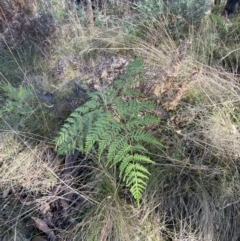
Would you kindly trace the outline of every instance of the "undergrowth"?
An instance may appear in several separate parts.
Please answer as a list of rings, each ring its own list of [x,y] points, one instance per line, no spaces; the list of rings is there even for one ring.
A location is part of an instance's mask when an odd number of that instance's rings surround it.
[[[95,8],[95,28],[90,30],[85,9],[74,5],[69,1],[52,1],[2,0],[0,4],[4,17],[0,16],[0,167],[0,240],[31,240],[35,237],[41,240],[127,241],[132,240],[164,241],[175,240],[237,241],[239,237],[239,154],[240,122],[239,47],[239,13],[227,20],[222,14],[224,2],[214,7],[211,14],[205,14],[208,7],[203,1],[179,1],[176,7],[173,1],[152,0],[148,1],[103,1],[106,5]]]

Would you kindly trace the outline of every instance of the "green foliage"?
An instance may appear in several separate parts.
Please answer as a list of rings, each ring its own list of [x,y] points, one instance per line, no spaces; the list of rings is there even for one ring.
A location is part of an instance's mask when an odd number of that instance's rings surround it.
[[[53,120],[54,117],[52,109],[45,106],[33,90],[33,86],[21,86],[17,87],[13,86],[10,82],[6,81],[0,80],[0,93],[4,94],[0,97],[0,129],[6,130],[10,130],[21,131],[35,134],[44,136],[51,135],[57,126],[57,122]],[[51,123],[53,123],[51,127]]]
[[[189,31],[193,31],[193,28],[197,29],[202,20],[211,9],[212,5],[210,0],[201,0],[197,1],[193,0],[142,0],[137,5],[137,9],[141,17],[139,22],[138,20],[137,26],[133,30],[132,26],[129,27],[128,32],[139,37],[143,37],[146,36],[146,32],[154,26],[154,28],[158,28],[160,23],[161,29],[166,29],[168,34],[176,40],[189,36]]]
[[[197,19],[198,20],[201,19],[210,9],[211,11],[212,3],[210,0],[201,0],[197,1],[193,0],[177,0],[179,1],[173,0],[145,0],[138,3],[137,6],[140,11],[149,16],[154,16],[157,20],[161,15],[166,14],[172,14],[178,16],[178,20],[182,20],[180,19],[183,18],[188,22],[191,23],[195,23]]]
[[[67,119],[62,127],[56,140],[56,144],[58,149],[59,154],[70,153],[78,149],[86,155],[92,154],[96,156],[99,162],[104,160],[107,167],[118,167],[120,177],[130,189],[131,192],[137,202],[138,206],[147,184],[147,180],[150,174],[147,169],[146,165],[154,163],[147,155],[149,145],[161,146],[161,143],[148,132],[148,126],[160,120],[148,111],[155,108],[154,102],[143,100],[142,96],[134,88],[134,84],[143,80],[140,75],[144,72],[142,60],[137,58],[134,62],[130,63],[126,71],[126,75],[119,80],[115,81],[114,86],[107,88],[100,92],[89,93],[89,100],[83,105],[75,110]]]
[[[223,30],[227,31],[228,29],[228,25],[225,19],[218,15],[214,14],[210,14],[209,16],[209,20],[210,20],[212,25],[217,26],[219,27],[219,31],[222,30]]]
[[[30,88],[24,87],[14,88],[10,83],[0,82],[0,88],[4,93],[7,99],[4,104],[0,109],[0,117],[3,122],[4,123],[0,123],[4,125],[7,123],[7,125],[17,131],[19,127],[23,127],[25,124],[26,117],[32,113],[33,111],[30,105],[30,101],[32,97],[32,92]]]

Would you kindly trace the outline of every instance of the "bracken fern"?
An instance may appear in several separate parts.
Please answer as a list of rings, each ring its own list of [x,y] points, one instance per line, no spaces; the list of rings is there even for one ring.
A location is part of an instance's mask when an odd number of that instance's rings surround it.
[[[143,81],[138,76],[143,72],[142,61],[138,58],[134,62],[130,63],[127,69],[125,77],[115,82],[112,87],[106,88],[100,92],[89,93],[89,100],[83,105],[75,110],[67,119],[62,127],[56,140],[56,144],[58,149],[59,154],[71,153],[78,149],[86,155],[92,154],[97,156],[99,162],[104,161],[108,167],[116,166],[119,170],[119,176],[130,190],[139,207],[143,192],[146,188],[148,178],[150,174],[145,165],[154,162],[148,155],[148,145],[161,146],[161,143],[148,132],[148,126],[154,123],[158,123],[159,119],[155,116],[150,114],[150,110],[155,108],[154,102],[143,99],[142,94],[137,92],[134,88],[138,80]]]

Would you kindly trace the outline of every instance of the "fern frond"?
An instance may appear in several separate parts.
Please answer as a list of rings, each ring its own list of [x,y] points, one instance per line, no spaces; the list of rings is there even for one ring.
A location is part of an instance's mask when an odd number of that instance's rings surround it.
[[[132,146],[128,144],[125,144],[116,154],[113,160],[112,161],[112,166],[118,164],[116,163],[122,162],[127,155],[132,149]]]
[[[113,144],[115,139],[117,139],[120,137],[121,129],[121,125],[119,125],[119,123],[114,120],[110,121],[109,121],[104,128],[105,130],[98,142],[99,145],[98,150],[98,155],[99,159],[101,157],[103,152],[108,146],[109,150],[110,148]]]
[[[154,123],[159,123],[160,121],[159,117],[154,116],[149,114],[145,114],[141,119],[141,124],[139,125],[143,126],[147,126]]]
[[[143,191],[146,189],[146,185],[140,184],[141,183],[137,182],[137,178],[136,181],[134,185],[132,185],[132,188],[131,186],[130,191],[132,194],[137,203],[137,206],[140,207],[140,199],[141,201]]]
[[[143,60],[140,58],[136,58],[134,61],[129,63],[126,70],[128,77],[135,77],[135,75],[142,73],[146,72],[145,71],[143,65]]]
[[[125,156],[122,161],[120,165],[119,170],[120,170],[119,177],[122,178],[125,170],[129,165],[132,160],[133,160],[133,156],[128,154],[128,155]]]
[[[129,132],[130,131],[136,128],[145,127],[151,124],[157,123],[159,122],[159,118],[158,118],[154,116],[148,115],[144,115],[146,116],[139,116],[133,119],[129,120],[126,124],[126,128]]]
[[[155,105],[154,103],[149,101],[141,102],[138,101],[134,99],[127,102],[125,102],[119,98],[117,100],[116,98],[116,103],[118,115],[124,120],[133,118],[134,117],[138,117],[141,112],[145,112],[146,110],[153,109]]]
[[[155,163],[143,153],[149,153],[147,146],[151,145],[162,146],[160,142],[153,136],[147,132],[147,127],[151,124],[159,122],[158,118],[151,114],[151,110],[155,108],[155,103],[151,101],[142,101],[142,94],[138,92],[132,87],[136,82],[143,81],[143,79],[135,75],[143,72],[142,59],[138,59],[128,65],[127,71],[127,75],[118,81],[116,81],[114,86],[106,89],[100,92],[95,92],[89,93],[89,99],[86,103],[75,110],[67,119],[59,132],[55,142],[60,154],[72,152],[76,149],[80,150],[86,155],[93,151],[99,161],[106,160],[106,165],[109,167],[117,166],[119,171],[119,175],[129,188],[139,207],[142,195],[147,185],[147,181],[150,175],[145,165]]]
[[[130,137],[132,142],[137,142],[137,143],[141,142],[149,144],[153,144],[159,146],[163,146],[159,141],[150,134],[142,130],[137,130],[132,132]]]
[[[139,164],[139,162],[144,163],[154,163],[151,159],[143,155],[137,154],[133,154],[135,155],[128,155],[123,159],[119,168],[120,170],[120,177],[124,176],[123,177],[124,182],[129,175],[130,175],[130,171],[133,166],[132,167],[132,163],[135,163],[135,168],[142,172],[145,172],[146,174],[150,174],[146,168],[142,165]]]
[[[146,168],[138,163],[132,164],[134,163],[130,163],[125,170],[123,179],[126,183],[127,187],[131,187],[130,190],[130,191],[134,197],[137,202],[138,206],[140,205],[140,201],[142,196],[142,194],[145,189],[147,184],[146,181],[149,177],[150,174]]]
[[[79,107],[73,112],[70,115],[66,120],[61,129],[55,141],[57,149],[59,154],[71,153],[75,151],[76,148],[80,148],[81,151],[83,151],[84,145],[83,146],[84,141],[89,129],[91,129],[92,125],[92,124],[95,120],[103,111],[104,110],[100,107],[98,102],[94,100],[90,100],[82,106]]]
[[[109,147],[107,157],[107,165],[109,165],[112,161],[116,155],[117,152],[122,149],[125,144],[126,144],[127,140],[126,136],[124,135],[118,135],[117,137],[116,135],[115,141],[113,141]]]
[[[85,103],[84,106],[81,107],[76,110],[77,111],[83,113],[87,113],[85,112],[90,111],[98,108],[101,107],[101,103],[99,102],[98,97],[97,99],[93,99]]]
[[[128,173],[126,173],[126,171],[130,162],[138,164],[139,163],[149,163],[153,164],[154,163],[151,159],[146,156],[138,154],[133,154],[135,155],[126,155],[124,159],[122,161],[119,168],[120,170],[120,177],[124,176],[125,178],[127,174],[128,175]],[[148,172],[146,168],[142,166],[146,172]],[[123,179],[125,179],[124,177]]]
[[[128,97],[127,96],[135,97],[140,98],[138,97],[143,97],[145,96],[142,92],[138,91],[135,89],[130,89],[126,87],[122,90],[122,91],[121,95],[124,96]],[[134,82],[139,82],[138,80]]]
[[[110,113],[101,113],[101,115],[96,119],[88,133],[86,137],[85,148],[85,152],[88,156],[88,154],[90,151],[90,150],[94,149],[94,146],[97,141],[98,143],[100,139],[101,141],[102,136],[106,131],[106,129],[105,129],[108,124],[108,122],[112,120]]]
[[[114,138],[114,134],[111,130],[109,131],[108,131],[102,134],[101,138],[98,142],[99,146],[98,147],[98,157],[99,159],[102,155],[104,151],[112,142]]]
[[[138,164],[129,164],[125,171],[123,180],[125,181],[127,186],[131,186],[137,181],[134,179],[138,178],[140,180],[136,180],[143,185],[146,185],[146,181],[143,181],[143,179],[148,179],[148,175],[145,174],[139,170],[137,169],[140,168],[136,166],[141,166],[143,170],[144,169],[149,175],[149,173],[146,168]]]

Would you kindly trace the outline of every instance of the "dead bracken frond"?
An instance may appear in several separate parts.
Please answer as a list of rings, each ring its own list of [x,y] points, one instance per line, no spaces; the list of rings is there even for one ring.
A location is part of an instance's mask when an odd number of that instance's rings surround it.
[[[189,39],[183,42],[176,50],[173,54],[173,57],[169,64],[164,68],[155,76],[153,80],[150,79],[144,86],[141,86],[143,93],[150,97],[156,97],[160,106],[167,110],[172,110],[176,108],[180,102],[184,97],[189,85],[196,77],[199,71],[193,71],[186,80],[181,80],[180,75],[181,67],[184,66],[184,62],[187,56],[187,51],[193,41]],[[182,78],[186,78],[185,76]]]

